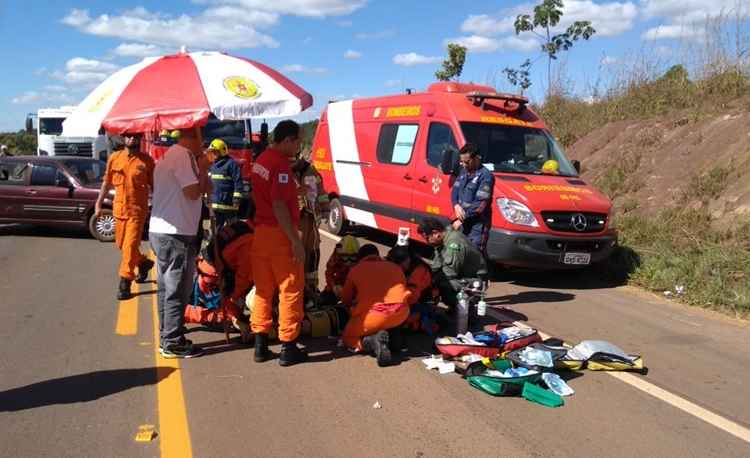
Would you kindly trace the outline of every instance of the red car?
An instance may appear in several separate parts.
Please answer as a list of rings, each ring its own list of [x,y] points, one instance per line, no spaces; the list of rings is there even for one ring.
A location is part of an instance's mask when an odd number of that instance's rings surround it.
[[[78,226],[87,228],[93,237],[103,242],[110,242],[114,240],[115,230],[115,220],[112,214],[112,201],[110,196],[104,199],[105,209],[98,218],[94,217],[94,208],[106,168],[106,163],[94,158],[33,156],[0,157],[0,223],[25,223],[55,226]]]

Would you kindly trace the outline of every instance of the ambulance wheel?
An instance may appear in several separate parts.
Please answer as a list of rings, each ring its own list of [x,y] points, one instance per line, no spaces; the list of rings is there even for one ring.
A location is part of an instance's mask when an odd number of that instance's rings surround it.
[[[340,235],[344,233],[348,227],[348,221],[345,219],[343,206],[338,198],[333,198],[330,202],[330,210],[326,225],[329,232],[335,235]]]
[[[115,219],[111,211],[112,210],[102,210],[101,214],[98,217],[92,213],[89,219],[88,227],[92,236],[101,242],[113,242],[115,239]]]

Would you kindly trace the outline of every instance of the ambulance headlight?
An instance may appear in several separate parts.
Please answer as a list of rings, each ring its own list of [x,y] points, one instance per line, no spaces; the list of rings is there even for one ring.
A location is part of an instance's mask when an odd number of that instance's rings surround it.
[[[616,214],[614,206],[612,206],[608,214],[607,219],[607,227],[610,229],[616,229]]]
[[[504,218],[509,222],[513,224],[535,227],[539,227],[538,221],[528,207],[517,201],[505,198],[498,198],[496,202],[499,209]]]

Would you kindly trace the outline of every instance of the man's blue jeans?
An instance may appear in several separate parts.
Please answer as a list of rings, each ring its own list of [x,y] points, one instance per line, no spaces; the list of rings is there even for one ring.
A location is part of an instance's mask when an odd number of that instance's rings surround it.
[[[184,334],[184,312],[191,295],[195,270],[195,263],[197,251],[195,236],[164,234],[150,232],[148,238],[157,258],[158,288],[157,299],[160,336],[160,347],[165,349],[170,345],[177,344],[181,345],[185,343]]]

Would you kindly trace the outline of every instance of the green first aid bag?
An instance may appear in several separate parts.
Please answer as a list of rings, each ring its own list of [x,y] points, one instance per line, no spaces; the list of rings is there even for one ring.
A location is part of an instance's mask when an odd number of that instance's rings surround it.
[[[531,383],[528,382],[523,384],[522,397],[530,401],[549,407],[559,407],[565,404],[562,397],[553,392]]]
[[[485,375],[478,375],[470,376],[466,378],[470,385],[484,392],[494,396],[510,396],[520,394],[523,386],[526,382],[535,383],[541,379],[541,373],[537,373],[520,377],[511,377],[507,378],[493,377]]]

